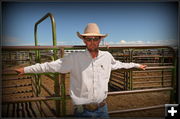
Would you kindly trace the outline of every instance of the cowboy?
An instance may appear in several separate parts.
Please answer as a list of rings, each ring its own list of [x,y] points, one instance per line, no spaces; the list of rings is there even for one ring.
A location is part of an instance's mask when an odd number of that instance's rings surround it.
[[[99,44],[103,38],[107,37],[107,34],[101,34],[98,25],[95,23],[89,23],[86,27],[83,34],[77,33],[78,37],[83,40],[86,46],[86,51],[82,52],[75,52],[71,53],[63,58],[51,62],[47,62],[42,64],[37,64],[18,69],[15,70],[21,74],[28,73],[32,73],[55,72],[66,73],[70,72],[70,95],[72,99],[74,106],[74,115],[77,117],[103,117],[101,118],[109,117],[108,112],[106,100],[108,91],[108,84],[110,76],[111,70],[114,70],[123,68],[127,69],[132,68],[139,68],[145,70],[146,65],[142,65],[134,63],[123,63],[114,59],[112,55],[108,52],[99,50]]]

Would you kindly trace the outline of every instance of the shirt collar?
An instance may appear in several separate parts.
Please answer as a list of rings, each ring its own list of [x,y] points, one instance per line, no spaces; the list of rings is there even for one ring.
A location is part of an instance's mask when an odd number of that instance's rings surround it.
[[[98,50],[98,56],[95,58],[98,58],[103,55],[103,52],[100,50]],[[92,58],[91,54],[89,52],[87,48],[86,51],[85,51],[88,56],[88,57]]]

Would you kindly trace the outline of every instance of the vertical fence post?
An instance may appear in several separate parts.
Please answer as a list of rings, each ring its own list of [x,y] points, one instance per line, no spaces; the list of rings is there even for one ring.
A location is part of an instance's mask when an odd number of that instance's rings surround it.
[[[34,32],[35,46],[38,46],[37,33],[37,27],[39,23],[40,23],[47,18],[50,17],[52,28],[52,32],[53,46],[56,46],[57,45],[56,36],[56,25],[55,20],[52,14],[51,13],[47,13],[47,14],[40,19],[40,20],[35,23]],[[60,96],[59,79],[59,74],[54,74],[54,88],[55,94],[56,96]],[[55,101],[56,105],[56,110],[57,116],[60,116],[60,100],[57,100]],[[41,89],[41,79],[40,81],[41,77],[39,75],[38,78],[35,80],[38,80],[37,85],[37,89],[39,90],[38,94],[40,95]],[[40,63],[40,54],[39,50],[37,50],[35,51],[36,57],[36,62],[39,63]],[[57,49],[53,49],[53,57],[55,61],[58,57],[57,56]],[[40,106],[41,108],[41,104],[40,102]]]
[[[66,90],[65,85],[65,77],[66,75],[65,74],[61,74],[61,93],[62,101],[61,105],[62,109],[61,107],[62,112],[62,116],[65,116],[66,114],[66,92],[65,88]]]
[[[65,84],[65,80],[66,74],[62,74],[60,75],[61,79],[61,82],[60,80],[61,83],[60,82],[61,95],[62,98],[61,103],[61,111],[62,109],[61,113],[62,111],[62,116],[65,116],[66,114],[66,92],[65,88],[66,90]],[[60,49],[61,53],[61,58],[65,57],[64,56],[64,48],[62,48]]]
[[[60,96],[60,92],[59,79],[59,74],[55,74],[54,79],[54,88],[55,96]],[[61,111],[60,105],[61,107],[60,102],[60,100],[56,100],[55,102],[56,108],[56,116],[59,117],[60,117],[61,113],[60,111]]]
[[[54,74],[54,88],[55,96],[58,96],[59,98],[60,94],[60,89],[61,91],[60,86],[60,74]],[[61,116],[61,101],[60,100],[56,100],[55,102],[56,106],[56,116],[59,117]],[[57,51],[55,48],[53,51],[54,55],[53,53],[53,59],[56,60],[57,60],[58,56],[57,58]],[[52,44],[55,45],[57,44]]]
[[[162,47],[162,51],[160,52],[162,52],[162,56],[161,61],[163,67],[164,65],[164,60],[165,62],[164,57],[164,49]],[[164,82],[164,69],[162,69],[162,76],[161,81],[162,81],[161,85],[163,88]]]
[[[170,94],[171,92],[170,97],[170,103],[172,104],[173,103],[177,103],[175,100],[175,96],[177,95],[176,88],[176,84],[177,86],[176,81],[176,76],[177,70],[176,72],[177,64],[177,60],[176,51],[172,52],[174,53],[173,56],[174,57],[173,62],[174,68],[172,70],[172,77],[171,88],[172,86],[173,90],[171,90]]]
[[[130,84],[130,90],[134,89],[133,88],[133,82],[132,79],[133,81],[132,77],[133,79],[132,74],[132,70],[129,70],[129,74]],[[133,49],[129,49],[129,56],[130,60],[129,58],[130,62],[132,62],[133,53]]]
[[[128,86],[129,82],[127,75],[127,72],[126,71],[122,72],[124,73],[124,79],[125,85],[124,90],[128,90],[129,88],[128,89],[129,84]],[[123,54],[123,62],[128,62],[126,61],[127,59],[127,58],[124,50],[122,50]]]

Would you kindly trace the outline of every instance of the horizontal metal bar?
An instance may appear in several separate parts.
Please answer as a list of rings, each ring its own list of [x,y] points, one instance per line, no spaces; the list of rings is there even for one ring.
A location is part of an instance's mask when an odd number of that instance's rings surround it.
[[[158,66],[154,67],[147,67],[146,70],[150,70],[163,69],[172,69],[176,67],[173,66]]]
[[[33,91],[31,90],[26,90],[24,91],[18,91],[10,93],[3,93],[2,91],[2,95],[11,95],[24,93],[31,93]]]
[[[143,56],[131,56],[134,58],[154,58],[152,59],[157,58],[162,58],[162,57],[166,58],[169,57],[167,58],[171,57],[172,58],[174,56],[167,56],[169,55],[164,56],[158,55],[145,55],[147,56],[141,55]]]
[[[149,63],[137,62],[138,63],[144,64],[149,66],[150,65],[157,65],[155,66],[160,65],[158,66],[165,65],[173,65],[173,63]],[[134,60],[133,62],[135,62]]]
[[[71,48],[78,49],[76,48],[83,49],[81,48],[85,49],[87,47],[84,45],[61,45],[57,46],[2,46],[2,50],[8,51],[21,50],[39,50],[54,49],[67,48]],[[108,49],[110,50],[111,49],[119,49],[130,48],[143,49],[152,48],[150,49],[159,48],[168,48],[174,50],[172,47],[168,46],[112,46],[110,45]],[[99,46],[101,50],[101,48],[103,48],[107,49],[107,46]]]
[[[44,97],[38,97],[26,98],[22,99],[22,98],[11,99],[7,100],[8,99],[4,100],[3,98],[2,102],[5,103],[13,103],[26,102],[32,102],[39,101],[52,100],[61,100],[61,97],[54,97],[50,96],[46,96]]]
[[[154,70],[167,69],[172,69],[175,67],[173,66],[158,66],[154,67],[147,67],[146,70]],[[23,75],[43,75],[56,74],[61,74],[57,72],[53,73],[51,72],[47,72],[45,73],[27,73]],[[130,69],[119,69],[117,70],[124,71],[135,70],[139,70],[143,71],[140,69],[136,68],[132,68]],[[7,73],[3,72],[2,75],[18,75],[18,73]],[[8,71],[13,71],[16,72],[14,70],[10,70]]]
[[[158,88],[167,87],[171,87],[169,86],[162,86],[162,83],[161,85],[151,86],[135,86],[134,85],[133,90],[140,90],[151,89]]]
[[[35,50],[49,50],[58,49],[61,47],[57,46],[3,46],[2,49],[2,51],[23,51],[28,50],[26,51]]]
[[[160,76],[140,76],[142,77],[138,76],[133,76],[133,79],[146,78],[157,78],[168,77],[172,77],[172,75],[162,75]]]
[[[142,84],[149,83],[158,83],[167,82],[171,82],[171,80],[165,80],[163,81],[145,81],[139,82],[141,81],[137,82],[133,82],[133,84],[141,84],[144,83]]]
[[[153,109],[164,108],[165,105],[157,105],[155,106],[151,106],[139,108],[131,109],[120,110],[114,111],[110,111],[107,113],[112,114],[123,113],[132,112],[145,110],[149,110]]]
[[[172,69],[176,67],[172,66],[154,66],[152,67],[146,67],[146,70],[143,70],[138,68],[124,69],[119,69],[117,70],[124,71],[128,71],[130,70],[135,71],[139,71],[137,70],[141,71],[152,70],[159,70],[168,69]]]
[[[163,72],[161,71],[168,72],[172,72],[172,69],[165,69],[161,70],[145,70],[137,71],[133,71],[133,73],[143,73],[156,72]]]
[[[43,75],[56,74],[61,74],[57,72],[47,72],[45,73],[27,73],[23,74],[24,76],[27,75]],[[17,75],[19,74],[14,71],[14,73],[8,73],[6,72],[5,74],[5,72],[1,74],[6,76],[9,75]]]
[[[108,91],[108,95],[112,96],[110,95],[116,95],[127,94],[140,93],[152,92],[161,91],[169,91],[174,89],[172,87],[168,87],[166,88],[161,88],[149,89],[137,90],[123,91],[109,92]]]
[[[166,58],[170,58],[174,57],[171,55],[167,56],[169,55],[164,56],[160,55],[142,55],[134,56],[133,54],[132,58],[136,58],[141,59],[139,58],[147,59],[147,58],[155,60],[153,59],[158,58],[163,58],[161,57]],[[124,54],[120,54],[118,55],[114,55],[113,54],[114,58],[119,58],[123,59],[123,57],[125,57],[129,58],[130,55],[129,54],[125,55]]]
[[[6,86],[1,87],[4,88],[12,88],[25,87],[32,86],[32,84],[23,84],[25,85],[21,84],[23,85],[18,85]]]
[[[18,96],[18,98],[24,99],[25,98],[32,98],[34,96]]]
[[[2,81],[11,81],[14,80],[12,81],[23,80],[31,80],[31,78],[20,78],[14,79],[16,78],[12,79],[2,79]]]

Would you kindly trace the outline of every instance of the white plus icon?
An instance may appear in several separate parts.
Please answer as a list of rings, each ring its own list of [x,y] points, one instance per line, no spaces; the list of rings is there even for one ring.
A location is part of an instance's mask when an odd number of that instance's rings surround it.
[[[168,113],[171,113],[171,116],[174,116],[174,113],[177,113],[177,110],[174,110],[174,107],[171,107],[171,110],[168,110]]]

